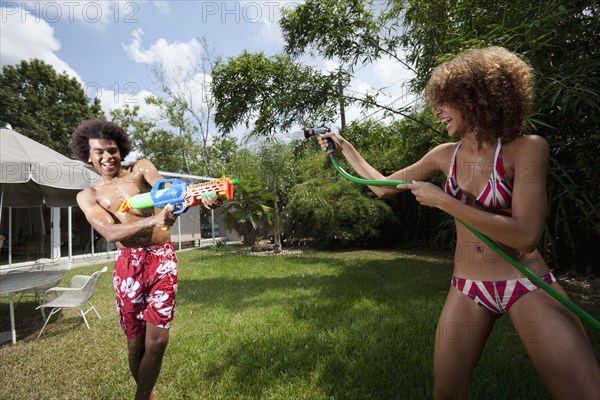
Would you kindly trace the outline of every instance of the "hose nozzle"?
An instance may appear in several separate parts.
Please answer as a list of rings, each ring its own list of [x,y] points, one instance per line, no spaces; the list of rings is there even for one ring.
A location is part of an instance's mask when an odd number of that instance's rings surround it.
[[[305,128],[303,129],[305,138],[308,139],[314,136],[316,136],[324,134],[329,132],[330,130],[327,128]]]
[[[330,128],[305,128],[303,129],[305,138],[308,139],[330,132]],[[327,154],[332,154],[335,150],[335,146],[333,141],[331,138],[327,138],[328,145],[327,150]]]

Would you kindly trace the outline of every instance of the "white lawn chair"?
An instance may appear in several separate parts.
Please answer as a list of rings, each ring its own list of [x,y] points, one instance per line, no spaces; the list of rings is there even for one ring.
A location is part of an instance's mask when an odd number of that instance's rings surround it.
[[[41,258],[35,261],[32,267],[27,272],[40,272],[52,270],[59,270],[64,271],[63,276],[57,277],[55,281],[49,283],[43,286],[38,286],[17,292],[20,295],[15,306],[19,304],[20,300],[25,296],[29,295],[34,297],[35,302],[41,305],[45,302],[44,293],[50,288],[54,287],[59,284],[63,277],[69,270],[71,266],[63,267],[60,266],[59,262]],[[15,271],[11,271],[8,273],[19,273],[23,270],[16,270]],[[45,319],[43,308],[42,310],[42,315]]]
[[[70,283],[70,287],[56,287],[48,289],[45,294],[46,296],[51,292],[56,292],[57,297],[44,303],[36,308],[51,308],[51,311],[46,320],[38,336],[39,339],[51,317],[63,309],[79,309],[87,328],[90,329],[85,315],[89,312],[93,310],[99,318],[101,318],[95,307],[90,302],[96,291],[101,275],[108,270],[106,266],[103,269],[95,272],[91,276],[77,275],[73,276]],[[83,309],[87,303],[90,307],[84,313]]]

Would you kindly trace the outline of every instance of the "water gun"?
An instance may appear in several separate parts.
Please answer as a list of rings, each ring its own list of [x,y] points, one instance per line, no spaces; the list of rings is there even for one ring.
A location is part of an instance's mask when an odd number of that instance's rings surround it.
[[[162,208],[169,204],[174,208],[173,214],[176,215],[184,213],[191,207],[202,204],[202,198],[218,196],[225,196],[228,201],[234,199],[234,184],[240,183],[238,179],[233,179],[223,176],[222,178],[198,184],[192,184],[175,178],[167,179],[163,179],[156,182],[150,192],[136,195],[124,201],[119,208],[119,212],[127,212],[131,209],[139,209],[155,207]],[[167,183],[171,186],[166,187]]]

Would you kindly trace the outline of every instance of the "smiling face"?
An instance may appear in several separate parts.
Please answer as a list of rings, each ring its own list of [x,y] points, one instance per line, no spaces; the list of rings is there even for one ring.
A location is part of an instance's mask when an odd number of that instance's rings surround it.
[[[103,177],[117,177],[121,169],[121,157],[118,146],[114,140],[102,139],[89,139],[90,152],[88,160]]]
[[[459,110],[449,105],[441,105],[435,108],[436,115],[441,121],[444,125],[446,130],[450,136],[455,137],[463,137],[468,131],[468,127],[466,122],[464,118]]]

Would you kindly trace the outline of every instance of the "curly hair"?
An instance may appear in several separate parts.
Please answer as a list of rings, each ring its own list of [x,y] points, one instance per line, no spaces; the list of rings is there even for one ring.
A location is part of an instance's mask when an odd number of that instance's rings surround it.
[[[441,64],[435,68],[425,88],[424,95],[429,105],[435,107],[445,104],[453,106],[460,111],[469,127],[476,130],[477,140],[492,141],[499,137],[507,139],[524,134],[527,118],[533,104],[534,90],[534,80],[531,67],[514,53],[502,47],[492,47],[469,50],[450,61]]]
[[[89,159],[90,155],[89,139],[96,139],[115,140],[122,159],[125,159],[132,149],[132,142],[125,130],[116,124],[105,120],[96,119],[94,120],[87,120],[83,122],[75,129],[70,142],[71,149],[76,158],[87,163]]]

